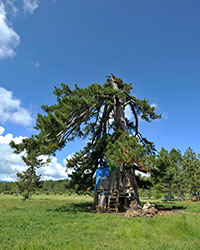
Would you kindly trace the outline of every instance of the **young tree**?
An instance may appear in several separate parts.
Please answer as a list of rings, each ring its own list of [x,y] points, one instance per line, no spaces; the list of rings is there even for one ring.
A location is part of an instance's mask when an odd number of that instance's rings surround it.
[[[25,171],[22,172],[24,173],[17,173],[17,182],[16,182],[18,189],[19,192],[23,197],[24,202],[25,200],[29,199],[31,194],[35,193],[36,190],[39,186],[39,182],[40,176],[38,176],[37,177],[36,172],[34,167],[30,167]]]
[[[18,191],[22,196],[24,201],[30,198],[31,195],[35,193],[35,191],[39,188],[39,184],[40,176],[37,176],[36,173],[36,169],[50,162],[50,161],[48,158],[45,163],[45,161],[39,157],[35,157],[34,152],[28,151],[31,149],[29,148],[26,149],[26,154],[22,156],[22,159],[28,167],[26,171],[21,172],[17,173],[17,182],[16,180],[17,188],[17,193],[18,195]],[[12,148],[13,146],[14,148],[15,144],[12,140],[10,144]],[[17,152],[15,153],[20,153],[20,150]]]
[[[147,99],[141,100],[130,94],[133,85],[124,83],[121,79],[112,75],[107,77],[105,84],[93,84],[84,89],[80,88],[76,85],[74,90],[70,89],[69,85],[61,84],[61,88],[55,88],[54,94],[57,96],[57,103],[51,106],[43,105],[42,108],[46,115],[38,114],[35,128],[39,133],[23,140],[19,145],[13,142],[9,145],[15,149],[14,153],[20,153],[25,150],[26,152],[25,161],[34,160],[36,161],[40,155],[54,155],[57,150],[60,150],[66,146],[68,142],[75,140],[77,138],[88,138],[88,143],[81,151],[76,153],[67,163],[67,168],[74,168],[75,172],[71,176],[72,180],[71,183],[76,187],[76,191],[85,190],[93,187],[93,176],[99,164],[105,161],[105,154],[108,161],[115,165],[119,164],[120,170],[125,172],[127,178],[127,182],[131,185],[135,193],[135,200],[139,203],[135,173],[136,168],[129,168],[135,163],[143,162],[147,154],[153,153],[155,149],[153,143],[149,142],[139,131],[139,121],[138,117],[148,122],[161,117],[155,113],[155,108],[149,105]],[[128,119],[125,114],[125,110],[128,106],[132,112],[134,119]],[[120,153],[116,158],[116,149]],[[137,164],[139,169],[140,167],[141,164]]]

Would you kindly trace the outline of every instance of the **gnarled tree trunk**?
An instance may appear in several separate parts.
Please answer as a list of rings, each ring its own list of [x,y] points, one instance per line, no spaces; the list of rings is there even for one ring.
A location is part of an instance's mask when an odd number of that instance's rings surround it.
[[[120,171],[124,177],[124,181],[123,182],[125,186],[126,187],[124,187],[126,191],[131,193],[131,199],[135,201],[135,202],[139,204],[140,203],[136,180],[135,175],[135,169],[132,167],[127,167],[125,163],[123,163],[120,168]],[[116,95],[114,97],[114,119],[116,124],[116,128],[127,133],[128,133],[128,128],[125,116],[125,112],[124,110],[125,108],[121,99]],[[114,76],[112,74],[111,79],[111,83],[114,89],[119,90],[119,87],[116,81]]]

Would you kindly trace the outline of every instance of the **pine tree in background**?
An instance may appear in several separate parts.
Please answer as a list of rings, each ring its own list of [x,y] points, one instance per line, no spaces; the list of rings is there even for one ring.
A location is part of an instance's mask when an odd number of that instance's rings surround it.
[[[126,173],[127,179],[135,193],[135,200],[139,202],[135,172],[136,168],[133,167],[133,163],[137,163],[139,169],[143,167],[148,158],[155,150],[154,144],[146,139],[139,131],[139,118],[148,122],[161,117],[155,113],[155,108],[149,105],[148,100],[142,100],[138,99],[133,95],[131,95],[132,85],[124,83],[121,79],[112,75],[107,77],[105,84],[93,84],[84,89],[80,88],[76,85],[74,90],[70,89],[69,85],[61,84],[61,88],[55,88],[54,94],[57,96],[57,103],[51,106],[43,105],[42,108],[46,115],[38,114],[35,128],[39,133],[28,138],[23,139],[22,143],[18,144],[11,142],[10,146],[16,150],[14,152],[19,154],[25,150],[27,155],[22,158],[28,166],[34,161],[37,163],[38,157],[42,155],[55,155],[56,150],[62,150],[71,141],[77,138],[82,139],[88,138],[88,143],[81,151],[76,153],[70,160],[67,160],[67,168],[72,168],[75,170],[71,177],[71,185],[76,188],[77,192],[93,188],[94,181],[93,176],[98,166],[106,160],[112,165],[119,166],[121,170]],[[125,112],[126,107],[131,110],[133,117],[130,119],[126,117]],[[130,172],[130,165],[132,168]]]
[[[173,149],[169,152],[163,148],[161,150],[155,159],[154,166],[151,177],[154,185],[153,190],[158,194],[164,194],[167,200],[171,200],[171,198],[176,196],[180,200],[184,200],[187,194],[192,200],[192,194],[196,194],[197,201],[200,197],[199,195],[200,193],[200,160],[198,155],[189,147],[185,152],[182,157],[180,150]]]
[[[172,148],[169,154],[172,166],[172,167],[175,171],[173,183],[173,189],[174,193],[178,198],[181,201],[185,199],[185,193],[187,192],[186,179],[185,169],[183,165],[183,158],[181,154],[180,150],[175,150],[177,149]]]
[[[190,200],[192,198],[192,194],[198,192],[200,192],[200,162],[199,157],[189,146],[188,148],[185,152],[183,158],[183,164],[185,171],[186,176],[186,180],[185,183],[188,188],[188,192],[190,196]]]
[[[165,194],[165,196],[167,200],[171,200],[172,198],[174,179],[176,172],[175,165],[172,163],[169,152],[163,148],[162,147],[159,153],[156,157],[154,169],[152,173],[152,177],[154,182],[154,187],[157,193]]]

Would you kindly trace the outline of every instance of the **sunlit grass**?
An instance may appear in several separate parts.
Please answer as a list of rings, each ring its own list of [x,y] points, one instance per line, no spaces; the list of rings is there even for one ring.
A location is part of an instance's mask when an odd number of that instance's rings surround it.
[[[107,214],[99,214],[88,212],[87,207],[91,205],[92,198],[88,196],[78,196],[74,195],[70,196],[62,195],[43,195],[33,196],[31,200],[23,202],[20,197],[5,195],[0,195],[0,249],[82,249],[134,249],[138,250],[175,249],[200,249],[200,232],[199,228],[200,220],[200,216],[195,214],[176,214],[169,216],[158,216],[154,218],[126,218],[115,215]],[[184,207],[186,212],[200,212],[200,203],[185,202],[173,202],[163,205],[170,206]]]

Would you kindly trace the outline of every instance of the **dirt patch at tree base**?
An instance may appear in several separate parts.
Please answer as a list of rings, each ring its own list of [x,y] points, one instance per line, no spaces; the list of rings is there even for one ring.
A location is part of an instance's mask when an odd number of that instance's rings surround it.
[[[151,218],[157,216],[170,216],[176,214],[180,214],[184,213],[191,214],[195,214],[200,215],[200,213],[190,213],[184,212],[177,210],[170,210],[166,211],[166,210],[164,211],[160,210],[162,211],[158,211],[158,213],[156,215],[152,216],[139,216],[142,217],[147,217],[145,218],[149,217]],[[109,214],[118,216],[125,217],[126,212],[104,212],[105,214]],[[90,212],[95,213],[100,213],[95,210],[90,210]],[[137,216],[132,216],[135,217]],[[132,217],[127,217],[130,218]]]
[[[191,213],[183,212],[180,210],[170,210],[170,208],[167,212],[167,210],[163,211],[163,210],[158,211],[158,213],[156,215],[152,216],[131,216],[134,217],[144,217],[148,218],[148,217],[152,218],[156,216],[170,216],[176,214],[184,214],[182,213],[191,214],[195,214],[200,215],[200,213]],[[110,214],[123,217],[125,217],[127,216],[125,216],[126,212],[103,212],[106,214]],[[96,213],[100,213],[95,210],[90,210],[90,212]],[[132,218],[130,217],[128,217],[128,218]]]
[[[170,215],[185,213],[182,211],[183,207],[176,207],[168,208],[160,206],[157,206],[148,202],[144,203],[143,206],[134,203],[134,202],[132,203],[131,203],[129,208],[127,208],[126,212],[112,212],[104,211],[100,209],[91,211],[97,213],[102,212],[107,214],[111,214],[123,217],[131,218],[136,217],[148,218],[152,218],[156,216],[172,216]]]

